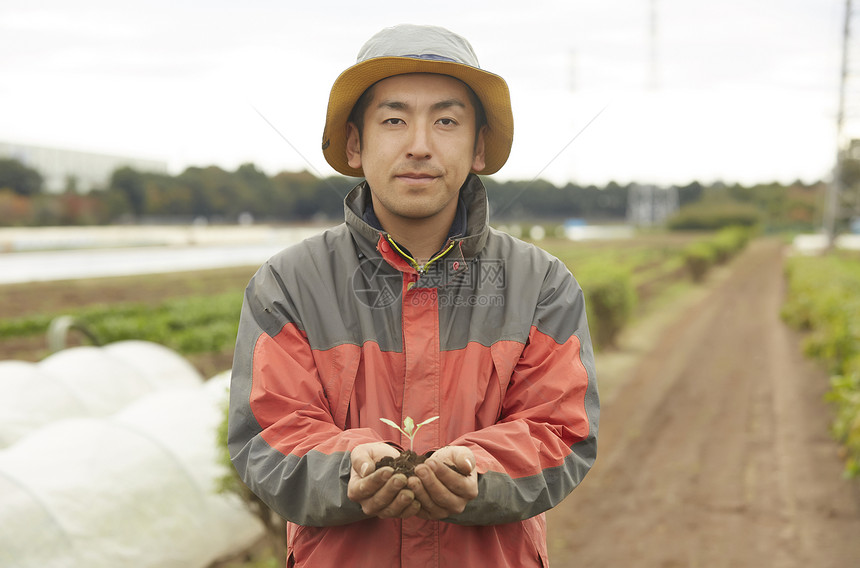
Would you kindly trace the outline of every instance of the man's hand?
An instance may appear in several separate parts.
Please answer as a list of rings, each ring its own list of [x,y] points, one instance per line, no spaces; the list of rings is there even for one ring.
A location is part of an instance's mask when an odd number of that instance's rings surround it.
[[[386,443],[377,442],[358,445],[351,452],[351,471],[348,486],[348,498],[360,504],[365,515],[383,518],[406,518],[414,516],[419,512],[421,505],[415,498],[413,491],[406,487],[408,479],[402,474],[394,475],[392,467],[385,467],[375,470],[375,463],[384,456],[398,457],[399,451]]]
[[[414,493],[416,501],[421,504],[417,516],[426,519],[439,520],[462,512],[468,502],[478,496],[477,473],[474,454],[468,448],[457,446],[447,446],[438,450],[424,463],[415,468],[416,478],[409,478],[408,486]],[[452,470],[447,464],[455,465],[462,474]]]

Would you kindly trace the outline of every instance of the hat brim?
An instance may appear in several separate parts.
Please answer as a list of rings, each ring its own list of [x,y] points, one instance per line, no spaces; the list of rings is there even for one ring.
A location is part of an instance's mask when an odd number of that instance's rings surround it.
[[[323,153],[328,163],[338,172],[347,176],[364,177],[363,170],[350,167],[347,162],[346,149],[347,120],[355,104],[365,90],[378,81],[392,76],[411,73],[434,73],[452,76],[466,83],[475,93],[484,107],[488,128],[485,134],[485,167],[476,173],[486,175],[495,173],[504,165],[510,153],[513,137],[513,119],[507,83],[499,76],[475,67],[454,62],[402,57],[379,57],[361,62],[345,70],[336,80],[331,90],[323,136]]]

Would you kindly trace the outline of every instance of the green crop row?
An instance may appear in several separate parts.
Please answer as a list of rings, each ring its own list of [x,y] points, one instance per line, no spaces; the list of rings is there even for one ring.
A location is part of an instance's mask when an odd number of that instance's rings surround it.
[[[549,252],[565,262],[580,283],[585,293],[590,330],[595,347],[599,349],[614,346],[619,334],[632,318],[636,310],[667,289],[688,271],[694,282],[699,282],[712,266],[724,262],[744,248],[751,236],[750,228],[732,227],[705,236],[695,235],[660,234],[644,235],[628,241],[607,241],[572,243],[568,241],[553,241],[541,243]]]
[[[786,267],[788,282],[788,296],[782,308],[782,319],[795,328],[808,332],[804,342],[804,352],[809,356],[823,361],[831,375],[831,389],[826,397],[836,406],[836,416],[832,428],[834,436],[845,446],[847,455],[846,474],[852,477],[860,477],[860,258],[830,255],[822,257],[797,257],[790,260]]]
[[[593,241],[573,242],[566,240],[543,241],[541,246],[569,266],[575,275],[584,267],[594,264],[604,265],[609,264],[626,268],[635,273],[678,257],[679,253],[692,238],[672,235],[670,236],[649,236],[621,241]]]
[[[637,301],[637,297],[630,270],[625,268],[612,265],[597,267],[593,265],[580,273],[579,277],[585,296],[590,332],[594,343],[598,348],[609,347],[615,344],[618,335],[631,318]]]
[[[719,230],[726,227],[739,226],[752,228],[761,222],[761,213],[753,204],[729,201],[725,202],[700,201],[684,207],[673,217],[668,221],[667,225],[670,230]]]
[[[597,348],[609,347],[615,344],[619,334],[632,317],[636,308],[662,292],[688,272],[694,282],[700,282],[711,267],[726,261],[743,249],[751,237],[752,230],[742,227],[730,227],[705,236],[682,236],[651,235],[622,243],[614,242],[550,244],[546,249],[565,262],[580,283],[585,293],[592,337]]]
[[[692,279],[696,282],[702,281],[707,273],[712,267],[725,262],[744,248],[751,237],[751,229],[744,227],[733,226],[724,228],[717,232],[713,236],[693,242],[684,249],[683,254],[685,264]]]
[[[234,344],[238,326],[238,318],[242,300],[242,292],[227,292],[219,294],[167,300],[157,305],[137,304],[118,304],[90,307],[59,314],[45,314],[0,321],[0,338],[18,337],[45,333],[54,318],[61,315],[69,315],[86,328],[102,343],[131,339],[147,340],[165,345],[182,354],[198,353],[223,350]]]
[[[583,288],[592,340],[596,349],[608,348],[615,344],[619,334],[631,318],[639,302],[637,289],[643,281],[662,273],[661,267],[679,256],[682,246],[674,238],[669,244],[662,240],[624,241],[620,247],[618,242],[590,242],[574,243],[566,240],[542,244],[547,250],[565,263]]]

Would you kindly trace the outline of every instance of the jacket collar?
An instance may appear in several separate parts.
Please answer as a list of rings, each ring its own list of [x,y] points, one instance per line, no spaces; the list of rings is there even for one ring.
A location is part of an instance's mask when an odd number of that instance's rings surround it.
[[[460,195],[458,198],[457,207],[454,219],[446,239],[455,239],[465,237],[467,228],[467,212],[465,203]],[[375,212],[372,199],[368,201],[367,206],[363,214],[362,219],[372,227],[381,232],[383,228]]]
[[[486,242],[489,228],[489,209],[486,190],[479,177],[470,173],[460,190],[460,199],[465,207],[465,234],[453,237],[457,248],[465,260],[473,259],[483,248]],[[373,226],[365,219],[365,213],[371,206],[371,195],[369,186],[365,180],[354,187],[345,198],[344,203],[345,222],[356,239],[357,243],[365,254],[376,251],[377,244],[384,233],[381,229]]]

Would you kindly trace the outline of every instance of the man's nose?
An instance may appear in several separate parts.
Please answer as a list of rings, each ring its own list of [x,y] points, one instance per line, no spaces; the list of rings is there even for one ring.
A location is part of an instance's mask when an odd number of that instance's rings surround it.
[[[411,130],[407,148],[407,157],[411,159],[416,159],[421,160],[431,158],[430,128],[425,125],[415,125]]]

